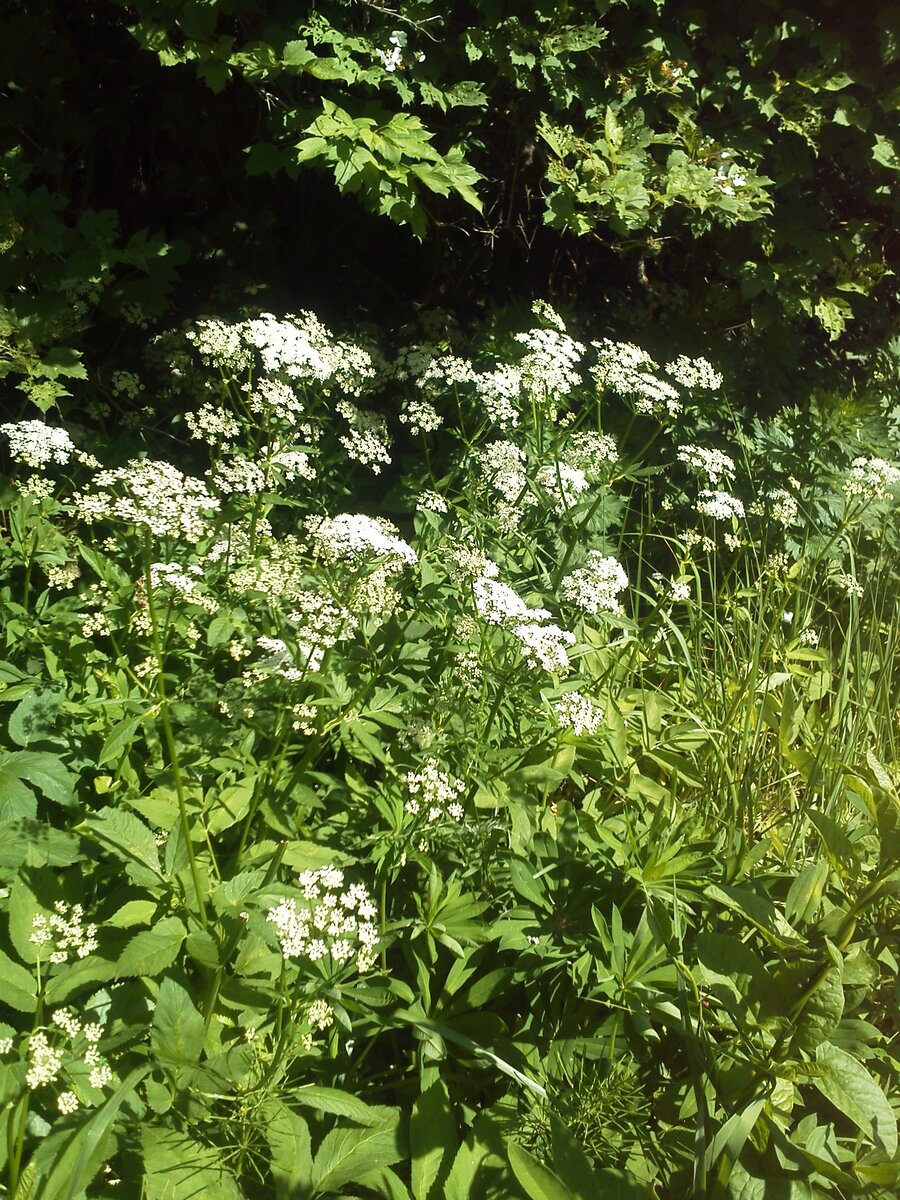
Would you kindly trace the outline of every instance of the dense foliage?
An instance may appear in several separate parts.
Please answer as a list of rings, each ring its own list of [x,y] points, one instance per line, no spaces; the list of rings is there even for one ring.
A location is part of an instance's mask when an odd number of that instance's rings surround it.
[[[470,316],[486,293],[494,303],[511,294],[572,296],[620,332],[645,323],[700,329],[707,345],[738,339],[762,392],[793,400],[800,367],[863,379],[873,348],[886,347],[896,319],[897,152],[895,118],[900,77],[900,29],[893,6],[852,8],[832,0],[807,8],[760,0],[734,7],[667,0],[598,0],[590,5],[408,2],[392,8],[369,0],[326,0],[318,5],[257,0],[96,0],[75,6],[52,0],[9,0],[0,16],[0,56],[5,84],[0,139],[6,188],[0,210],[5,370],[38,397],[53,396],[77,367],[81,305],[95,302],[107,316],[160,314],[178,278],[181,303],[223,287],[233,301],[247,285],[287,288],[288,302],[364,305],[378,321],[412,303],[448,302]]]
[[[393,1200],[892,1197],[898,1184],[897,889],[900,882],[900,622],[896,607],[900,473],[877,413],[790,410],[763,422],[731,405],[729,384],[707,360],[672,354],[663,366],[636,344],[578,336],[544,303],[528,328],[484,327],[475,338],[411,328],[391,344],[334,335],[310,313],[200,320],[149,339],[140,370],[119,369],[83,420],[5,422],[0,433],[16,472],[3,494],[0,587],[4,637],[0,778],[1,1163],[7,1194],[22,1200],[371,1197]],[[135,414],[132,396],[154,398],[155,411]]]

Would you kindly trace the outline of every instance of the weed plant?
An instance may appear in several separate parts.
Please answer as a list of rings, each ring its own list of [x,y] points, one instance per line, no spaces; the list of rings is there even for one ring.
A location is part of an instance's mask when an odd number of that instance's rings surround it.
[[[896,601],[899,467],[878,415],[821,396],[764,424],[732,409],[727,383],[706,360],[676,354],[663,366],[634,344],[576,338],[546,303],[524,333],[489,325],[465,339],[428,326],[387,343],[332,335],[311,313],[202,320],[152,338],[140,368],[95,374],[93,396],[63,421],[23,419],[0,427],[12,471],[2,497],[0,836],[0,1162],[6,1194],[19,1200],[376,1197],[392,1200],[553,1200],[656,1197],[762,1200],[895,1195],[898,1182],[897,893],[900,882],[900,622]]]

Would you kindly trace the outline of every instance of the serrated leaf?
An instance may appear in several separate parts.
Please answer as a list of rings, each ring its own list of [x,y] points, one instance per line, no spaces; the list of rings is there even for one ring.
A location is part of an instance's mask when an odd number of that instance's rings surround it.
[[[125,755],[134,738],[135,732],[147,716],[143,713],[137,716],[124,719],[116,724],[104,741],[97,758],[97,765],[101,766],[111,762],[119,762]]]
[[[21,780],[25,780],[49,799],[63,806],[71,806],[74,802],[74,786],[76,777],[68,770],[57,756],[48,752],[23,750],[3,754],[0,758],[0,799],[21,787]],[[11,815],[32,818],[35,813],[20,813]]]
[[[438,1184],[440,1177],[446,1174],[458,1148],[458,1137],[446,1087],[439,1078],[414,1101],[409,1124],[409,1134],[411,1165],[411,1184],[414,1200],[427,1200]]]
[[[177,1065],[198,1063],[204,1040],[204,1020],[195,1007],[188,992],[176,981],[168,977],[162,980],[155,1008],[151,1030],[151,1046],[159,1061]]]
[[[141,1135],[144,1163],[143,1200],[242,1200],[242,1194],[230,1172],[221,1164],[221,1151],[214,1147],[203,1146],[186,1135],[175,1130],[145,1125]]]
[[[19,703],[10,715],[8,729],[10,739],[17,745],[25,747],[32,742],[44,740],[55,731],[57,714],[63,697],[61,691],[56,688],[37,688],[31,690]]]
[[[385,1110],[371,1106],[349,1093],[338,1089],[316,1085],[310,1085],[298,1088],[292,1094],[297,1103],[316,1110],[338,1116],[346,1117],[362,1125],[373,1127],[385,1124]]]
[[[150,930],[139,932],[127,945],[117,965],[116,974],[119,978],[144,976],[150,978],[157,976],[174,962],[178,956],[187,933],[183,924],[176,916],[163,919]]]
[[[309,1128],[305,1120],[277,1099],[272,1099],[265,1107],[265,1134],[272,1155],[271,1168],[278,1200],[311,1195],[313,1163]]]
[[[314,1184],[316,1193],[326,1195],[337,1192],[347,1183],[370,1171],[389,1166],[403,1158],[403,1148],[399,1140],[397,1122],[393,1119],[390,1124],[364,1128],[337,1128],[327,1133],[317,1152],[314,1164]]]
[[[156,882],[164,879],[160,863],[158,848],[154,833],[134,814],[123,809],[106,808],[98,814],[87,819],[86,823],[89,829],[117,854],[127,865],[129,876],[137,883]],[[135,865],[146,869],[134,871]]]

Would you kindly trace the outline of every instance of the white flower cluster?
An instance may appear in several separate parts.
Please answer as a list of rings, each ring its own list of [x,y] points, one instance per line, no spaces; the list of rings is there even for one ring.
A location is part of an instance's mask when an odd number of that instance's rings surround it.
[[[585,566],[571,572],[562,581],[561,592],[564,599],[586,612],[595,615],[603,611],[622,614],[623,608],[617,595],[629,585],[628,577],[622,565],[612,556],[605,556],[599,551],[589,551]]]
[[[345,561],[358,565],[384,557],[391,569],[398,572],[406,566],[417,564],[416,552],[400,537],[396,528],[384,518],[372,518],[362,514],[344,513],[334,517],[315,517],[307,519],[307,527],[315,555],[330,563]]]
[[[150,570],[151,585],[155,589],[168,588],[185,600],[210,613],[216,612],[218,605],[213,598],[203,593],[200,586],[204,579],[204,571],[199,565],[182,566],[176,563],[152,563]]]
[[[244,344],[242,337],[242,327],[240,323],[231,324],[217,319],[202,319],[185,331],[185,337],[195,348],[201,359],[209,365],[234,374],[250,369],[254,363],[251,351]]]
[[[416,510],[431,511],[440,514],[445,514],[449,512],[449,507],[445,499],[433,490],[427,489],[423,489],[416,498]]]
[[[579,431],[570,436],[565,445],[563,460],[573,467],[581,470],[591,479],[602,477],[609,465],[618,461],[619,456],[615,441],[609,436],[595,431]]]
[[[222,456],[207,474],[210,484],[217,492],[229,495],[238,494],[257,495],[266,490],[267,484],[266,473],[258,463],[240,452],[236,451]]]
[[[436,759],[430,758],[424,762],[420,771],[407,773],[404,778],[409,797],[405,805],[406,811],[412,815],[418,815],[424,805],[428,822],[433,823],[447,816],[458,822],[463,818],[464,810],[458,799],[465,790],[464,780],[451,776],[441,769]]]
[[[61,428],[50,426],[40,420],[27,420],[16,423],[6,423],[0,426],[0,431],[8,440],[10,457],[38,471],[53,463],[66,465],[76,449],[68,433]]]
[[[577,366],[586,349],[584,345],[574,340],[567,333],[554,329],[538,328],[515,335],[515,340],[527,347],[528,352],[517,364],[525,387],[535,400],[540,402],[567,395],[581,383],[581,376]]]
[[[353,884],[344,889],[344,871],[334,867],[303,871],[297,879],[302,899],[285,898],[268,911],[267,920],[275,926],[284,959],[303,958],[315,963],[329,955],[333,964],[353,965],[363,974],[375,964],[378,931],[374,921],[377,916],[377,909],[363,884]]]
[[[796,497],[786,489],[776,488],[769,491],[768,496],[769,508],[772,518],[784,526],[789,526],[797,522],[799,507]]]
[[[282,481],[290,483],[296,478],[303,478],[309,480],[315,479],[316,471],[308,454],[304,451],[294,448],[279,448],[275,447],[268,459],[267,465]]]
[[[134,459],[122,468],[99,472],[93,480],[95,490],[77,494],[73,500],[79,516],[89,524],[103,519],[117,519],[133,524],[146,526],[155,537],[172,537],[196,543],[209,532],[206,515],[220,509],[219,500],[211,496],[203,482],[184,475],[166,461]]]
[[[30,1091],[55,1083],[63,1072],[67,1074],[78,1073],[83,1066],[89,1069],[88,1081],[90,1088],[100,1091],[111,1084],[114,1078],[111,1068],[97,1048],[103,1034],[103,1027],[97,1023],[84,1023],[71,1009],[61,1008],[54,1012],[51,1019],[51,1033],[53,1027],[68,1039],[68,1045],[51,1042],[46,1031],[39,1030],[32,1034],[28,1043],[28,1068],[25,1079],[26,1086]],[[75,1111],[79,1106],[79,1098],[72,1090],[62,1091],[58,1099],[58,1110],[65,1115]]]
[[[194,412],[185,413],[185,422],[193,439],[202,441],[212,446],[234,439],[239,435],[240,427],[234,415],[220,405],[207,402]]]
[[[527,486],[525,469],[526,457],[525,452],[513,443],[508,441],[495,441],[475,451],[473,456],[480,470],[492,487],[511,503],[518,501],[525,491]]]
[[[490,421],[502,429],[516,428],[520,422],[519,403],[523,387],[523,377],[518,367],[509,364],[500,366],[493,370],[476,374],[474,378],[475,390],[483,405]]]
[[[723,376],[703,357],[691,359],[683,355],[665,365],[666,372],[685,389],[692,390],[699,388],[714,391],[719,390],[723,382]]]
[[[638,413],[651,416],[676,415],[683,409],[680,395],[676,388],[656,375],[659,366],[648,353],[631,343],[603,339],[591,343],[596,352],[596,360],[591,372],[600,387],[612,390],[631,401]]]
[[[591,736],[598,732],[602,726],[605,710],[577,690],[565,694],[551,704],[559,728],[573,732],[577,736]]]
[[[262,377],[258,380],[249,400],[249,405],[252,412],[262,418],[263,425],[268,425],[272,422],[294,428],[304,412],[303,405],[290,385],[278,379]]]
[[[562,333],[567,333],[567,329],[565,323],[559,313],[546,301],[538,299],[532,302],[531,308],[534,315],[546,324],[551,326]]]
[[[312,591],[304,590],[291,597],[294,608],[287,618],[297,626],[296,635],[296,654],[299,661],[305,664],[308,670],[316,671],[320,669],[325,652],[339,641],[352,635],[358,627],[358,621],[348,608]]]
[[[841,573],[836,576],[835,581],[837,585],[849,596],[860,598],[864,597],[864,588],[853,574]]]
[[[448,389],[454,389],[463,384],[472,383],[476,377],[476,372],[469,361],[450,354],[432,356],[422,372],[418,377],[418,384],[426,395],[439,393]]]
[[[711,484],[716,485],[724,476],[733,477],[735,472],[735,465],[732,458],[718,449],[712,449],[693,444],[685,444],[677,450],[677,459],[699,473],[705,476]]]
[[[848,498],[857,498],[867,501],[881,500],[889,497],[892,491],[900,485],[900,469],[894,464],[877,457],[869,458],[859,457],[853,460],[850,470],[843,483],[843,489]]]
[[[83,908],[79,903],[69,906],[62,901],[56,901],[49,917],[37,913],[33,918],[30,942],[39,948],[46,946],[50,947],[49,961],[57,965],[67,963],[72,956],[82,959],[94,952],[98,947],[96,924],[83,925]]]
[[[347,421],[349,428],[347,433],[339,437],[339,442],[343,445],[351,459],[371,469],[374,474],[381,474],[382,464],[391,464],[390,448],[391,442],[385,419],[375,413],[361,410],[347,401],[340,401],[336,406],[338,413]]]
[[[696,504],[696,509],[699,514],[711,517],[716,520],[725,521],[743,518],[745,514],[744,506],[741,500],[722,490],[704,490],[700,494]]]
[[[433,432],[441,426],[443,419],[430,401],[419,398],[414,398],[404,403],[399,419],[401,423],[407,425],[412,433],[416,435]]]
[[[492,571],[474,580],[472,587],[476,610],[480,616],[490,624],[507,627],[518,642],[522,655],[529,664],[541,667],[551,673],[566,674],[570,666],[566,646],[575,644],[575,635],[549,622],[550,612],[542,608],[530,608],[512,588],[496,579],[496,566]]]
[[[307,669],[317,670],[321,663],[321,655],[314,666],[310,658],[308,667],[298,667],[291,651],[283,639],[264,636],[256,638],[256,647],[265,653],[266,657],[242,673],[242,681],[245,687],[250,687],[267,677],[277,676],[288,682],[299,682],[304,678]]]
[[[536,482],[551,496],[555,510],[561,515],[576,505],[590,486],[589,480],[583,470],[561,461],[556,463],[548,464],[540,468],[536,476]]]

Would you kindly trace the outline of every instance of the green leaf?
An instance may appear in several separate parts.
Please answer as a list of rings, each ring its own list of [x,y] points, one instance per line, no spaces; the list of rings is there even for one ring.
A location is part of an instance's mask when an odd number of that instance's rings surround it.
[[[116,852],[117,856],[125,862],[129,877],[137,884],[153,884],[164,879],[160,863],[157,843],[152,830],[133,814],[125,810],[107,807],[95,816],[88,817],[86,823],[91,832]]]
[[[119,762],[125,755],[134,738],[135,732],[145,719],[146,714],[142,713],[138,716],[124,719],[117,723],[105,740],[100,750],[97,761],[98,767],[110,762]]]
[[[438,1185],[439,1178],[445,1174],[458,1149],[458,1137],[446,1087],[438,1078],[414,1103],[410,1117],[409,1131],[411,1166],[411,1186],[415,1200],[427,1200],[430,1194]]]
[[[569,1190],[556,1174],[538,1161],[529,1151],[512,1141],[507,1142],[509,1161],[516,1178],[531,1200],[579,1200],[575,1193]]]
[[[0,993],[3,1003],[21,1012],[32,1013],[36,1008],[36,982],[31,972],[8,957],[4,952],[0,951]]]
[[[178,1065],[198,1063],[204,1040],[204,1020],[195,1007],[187,990],[174,980],[168,977],[162,980],[155,1008],[151,1032],[151,1046],[158,1059],[163,1062]]]
[[[35,812],[10,812],[4,810],[6,799],[11,794],[19,797],[19,805],[23,793],[27,793],[20,781],[25,780],[49,799],[63,806],[71,806],[74,802],[74,792],[75,776],[67,769],[56,755],[46,752],[22,750],[3,754],[0,758],[0,817],[19,817],[34,818]]]
[[[63,697],[61,691],[55,688],[42,688],[33,690],[23,698],[10,715],[8,729],[10,739],[19,746],[27,746],[30,742],[44,740],[55,732],[57,714]]]
[[[385,1121],[385,1109],[374,1108],[351,1094],[342,1090],[318,1085],[309,1085],[295,1089],[292,1093],[292,1098],[301,1105],[312,1108],[318,1111],[348,1118],[359,1124],[371,1127],[382,1125]]]
[[[267,1104],[265,1110],[265,1134],[271,1153],[271,1170],[278,1200],[301,1200],[311,1194],[313,1183],[313,1163],[310,1134],[306,1121],[279,1100],[273,1098]]]
[[[141,1137],[144,1159],[143,1200],[242,1200],[242,1194],[230,1172],[222,1165],[220,1149],[201,1145],[185,1134],[176,1130],[144,1125]]]
[[[897,1123],[891,1107],[881,1088],[863,1064],[844,1051],[829,1043],[824,1043],[816,1049],[817,1074],[813,1076],[812,1083],[837,1109],[851,1120],[865,1135],[891,1157],[896,1153],[898,1145]]]
[[[116,973],[119,978],[144,976],[150,978],[155,977],[175,962],[187,932],[182,922],[176,916],[163,919],[150,930],[139,932],[127,945],[117,965]]]
[[[400,1142],[396,1117],[392,1117],[389,1124],[364,1128],[335,1128],[325,1135],[316,1155],[314,1165],[314,1195],[326,1195],[339,1191],[343,1186],[369,1171],[392,1165],[403,1157],[403,1148]]]
[[[563,1182],[579,1200],[595,1200],[599,1193],[597,1176],[588,1157],[580,1143],[571,1133],[565,1125],[554,1113],[550,1115],[552,1160],[553,1166]]]
[[[829,1039],[841,1020],[844,1008],[843,969],[833,964],[825,973],[815,990],[807,1001],[798,1019],[792,1047],[813,1054],[819,1045]]]

